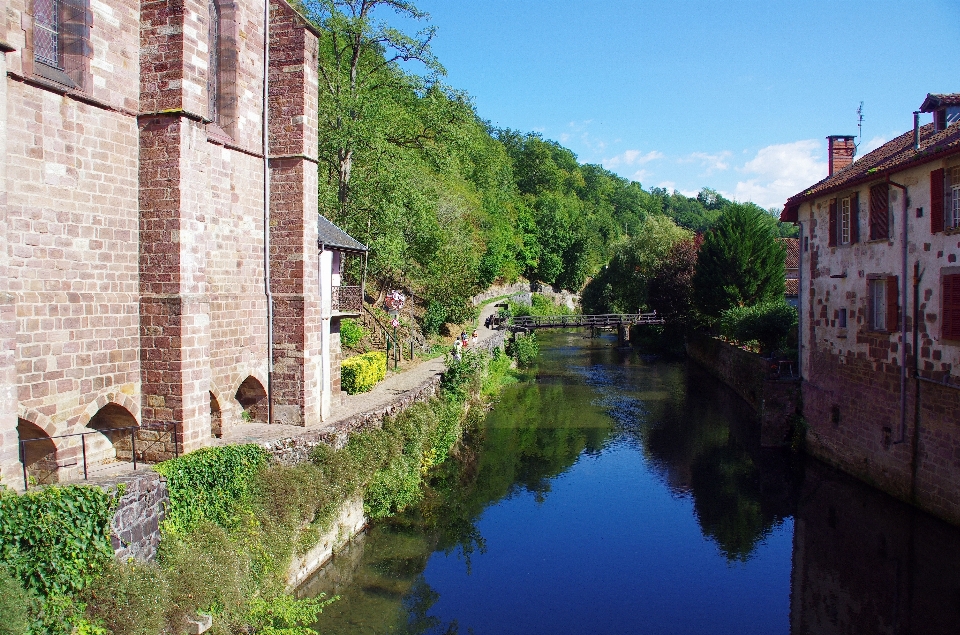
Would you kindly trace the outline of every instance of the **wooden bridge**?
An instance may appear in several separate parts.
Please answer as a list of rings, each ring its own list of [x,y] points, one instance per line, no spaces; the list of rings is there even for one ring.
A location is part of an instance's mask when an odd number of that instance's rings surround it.
[[[610,329],[637,324],[657,325],[666,323],[663,319],[657,317],[656,312],[649,313],[627,314],[573,315],[543,316],[521,316],[512,318],[510,325],[515,328],[531,329],[536,328],[589,328]]]

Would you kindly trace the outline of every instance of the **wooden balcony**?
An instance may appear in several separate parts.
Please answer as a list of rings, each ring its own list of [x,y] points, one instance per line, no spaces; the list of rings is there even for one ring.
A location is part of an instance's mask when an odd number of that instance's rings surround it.
[[[360,286],[332,286],[331,310],[336,314],[343,315],[359,315],[362,308],[362,295]]]

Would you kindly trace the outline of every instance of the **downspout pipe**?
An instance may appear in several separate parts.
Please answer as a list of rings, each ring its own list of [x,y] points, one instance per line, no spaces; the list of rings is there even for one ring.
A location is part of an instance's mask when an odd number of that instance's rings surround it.
[[[903,443],[906,439],[906,404],[907,396],[906,392],[907,376],[906,363],[907,323],[906,319],[907,315],[909,287],[909,281],[907,277],[908,269],[908,191],[907,186],[888,180],[888,185],[902,189],[903,193],[902,236],[902,262],[900,282],[902,299],[900,312],[901,338],[899,347],[900,355],[900,431],[899,438],[894,443]]]
[[[798,375],[803,379],[803,321],[802,317],[804,301],[803,286],[804,277],[803,272],[804,261],[803,257],[804,249],[804,223],[799,221],[798,276],[798,296],[797,300],[798,316],[798,350],[797,359]]]
[[[269,54],[270,36],[270,0],[264,0],[263,78],[262,87],[262,140],[263,178],[264,260],[264,288],[266,299],[267,343],[267,423],[273,424],[273,396],[272,385],[274,365],[274,341],[273,334],[274,310],[271,282],[270,251],[271,251],[270,230],[271,217],[270,215],[271,197],[269,160],[269,74],[270,58]]]
[[[914,111],[913,114],[914,121],[913,138],[913,148],[915,152],[918,152],[920,147],[919,124],[919,111]]]

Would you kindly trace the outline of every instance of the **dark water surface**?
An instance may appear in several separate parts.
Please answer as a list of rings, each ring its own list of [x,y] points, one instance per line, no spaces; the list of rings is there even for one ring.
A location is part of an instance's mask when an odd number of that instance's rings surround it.
[[[759,431],[751,413],[736,396],[692,363],[647,360],[613,347],[611,339],[588,339],[576,332],[543,334],[536,378],[507,388],[479,434],[433,478],[419,507],[371,528],[301,589],[302,594],[340,594],[315,627],[325,635],[408,633],[453,634],[667,634],[960,633],[960,532],[819,464],[758,447]]]

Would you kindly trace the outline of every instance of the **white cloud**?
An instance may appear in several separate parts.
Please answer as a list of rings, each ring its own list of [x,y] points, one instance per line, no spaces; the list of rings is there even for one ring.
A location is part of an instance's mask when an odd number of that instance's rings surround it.
[[[878,148],[888,141],[886,137],[877,135],[865,143],[861,143],[857,150],[857,159],[858,159]]]
[[[813,139],[783,144],[771,145],[760,149],[754,158],[746,162],[739,171],[756,176],[737,182],[734,194],[736,200],[753,202],[765,208],[782,206],[786,199],[800,191],[804,188],[818,182],[826,176],[827,170],[826,151],[821,141]]]
[[[717,171],[723,171],[729,169],[729,159],[733,154],[729,151],[723,151],[718,153],[694,152],[678,160],[679,163],[698,163],[703,167],[705,171],[701,176],[708,176]]]
[[[660,159],[664,156],[661,152],[654,150],[644,153],[640,150],[630,149],[616,156],[602,160],[602,164],[605,168],[613,170],[622,166],[626,166],[643,165],[652,161]]]

